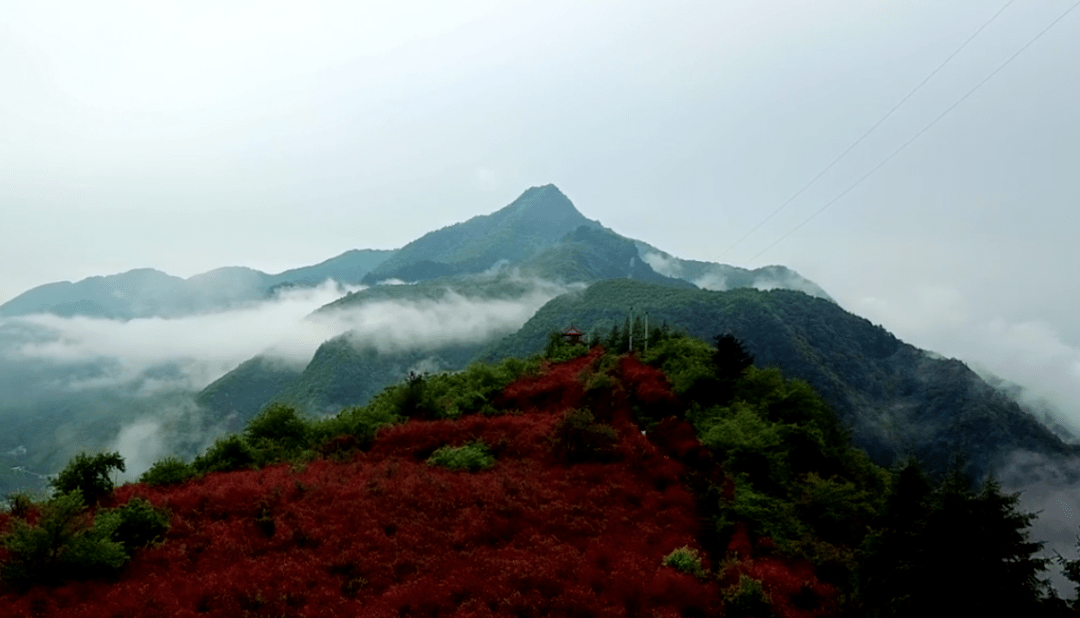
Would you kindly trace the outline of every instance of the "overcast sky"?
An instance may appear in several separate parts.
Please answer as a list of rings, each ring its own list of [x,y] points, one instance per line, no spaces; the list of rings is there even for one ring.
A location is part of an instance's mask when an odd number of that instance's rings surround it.
[[[727,250],[833,160],[1005,5],[1005,1],[926,1],[491,2],[53,2],[8,0],[0,31],[0,303],[41,283],[150,267],[185,277],[220,266],[243,265],[271,272],[317,262],[352,248],[396,248],[427,231],[496,210],[530,186],[555,183],[587,217],[681,257],[747,266],[785,264],[821,285],[843,305],[920,346],[985,365],[1013,379],[1028,373],[1065,399],[1080,394],[1080,325],[1072,318],[1079,304],[1080,120],[1080,9],[1072,12],[884,167],[784,241],[761,253],[889,155],[998,67],[1074,3],[1070,0],[1015,1],[920,91],[823,178],[743,242]]]

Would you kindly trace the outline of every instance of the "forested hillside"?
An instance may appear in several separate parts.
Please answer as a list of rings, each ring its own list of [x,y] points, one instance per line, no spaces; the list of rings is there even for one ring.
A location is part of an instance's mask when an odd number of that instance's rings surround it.
[[[1077,452],[1001,391],[992,388],[960,361],[937,358],[899,340],[883,328],[843,310],[834,303],[789,290],[762,291],[747,289],[718,292],[703,290],[677,290],[626,280],[602,281],[583,291],[560,296],[543,307],[518,332],[488,347],[479,357],[488,360],[532,354],[542,349],[549,331],[564,329],[571,323],[588,332],[591,339],[612,343],[612,329],[620,329],[622,345],[628,345],[626,334],[632,310],[638,350],[644,347],[646,318],[650,332],[664,326],[702,339],[726,331],[743,340],[760,368],[775,367],[812,385],[853,431],[854,441],[880,465],[890,466],[899,456],[917,455],[935,477],[944,474],[954,454],[965,458],[965,471],[980,481],[1009,453],[1018,448],[1055,455],[1073,456]]]
[[[321,419],[307,418],[285,405],[269,406],[239,433],[221,439],[195,460],[161,459],[136,483],[113,488],[110,474],[125,464],[115,453],[78,457],[55,480],[56,497],[40,502],[16,495],[0,518],[0,606],[5,616],[370,615],[546,616],[896,616],[1000,613],[1030,616],[1075,615],[1041,580],[1050,565],[1025,533],[1031,516],[1016,511],[1016,501],[990,481],[974,490],[956,466],[940,484],[928,480],[914,460],[885,470],[852,445],[838,417],[807,384],[759,367],[736,338],[716,337],[715,344],[660,331],[650,339],[650,350],[631,354],[566,344],[553,333],[542,356],[473,365],[459,373],[417,374],[383,391],[368,404]],[[1080,581],[1078,562],[1060,561],[1067,574]]]

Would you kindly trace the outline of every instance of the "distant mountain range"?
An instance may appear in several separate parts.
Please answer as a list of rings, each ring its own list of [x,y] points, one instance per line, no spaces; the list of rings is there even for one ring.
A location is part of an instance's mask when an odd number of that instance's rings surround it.
[[[531,187],[506,208],[428,233],[396,251],[350,251],[325,262],[272,275],[245,268],[223,268],[184,280],[149,269],[37,287],[0,306],[0,317],[45,313],[119,319],[180,316],[221,311],[266,301],[282,286],[312,287],[329,280],[368,287],[341,297],[305,318],[312,324],[338,323],[340,334],[325,341],[306,364],[284,363],[270,351],[245,361],[193,396],[205,421],[237,429],[271,401],[284,401],[315,415],[365,403],[381,389],[415,371],[460,369],[470,362],[541,351],[550,332],[574,325],[597,337],[634,315],[705,339],[729,331],[744,341],[759,366],[775,366],[815,387],[852,430],[854,441],[882,466],[909,452],[921,456],[933,473],[943,471],[952,455],[962,455],[976,479],[1000,466],[1009,452],[1022,449],[1057,457],[1073,457],[1078,453],[1002,390],[989,385],[959,361],[943,359],[903,343],[881,328],[843,310],[820,287],[782,265],[750,270],[728,265],[680,259],[642,241],[626,238],[583,216],[555,186]],[[30,429],[36,408],[30,391],[7,412],[20,414],[20,441],[0,444],[0,453],[18,447],[34,451],[34,435],[45,435],[47,428]],[[59,466],[60,449],[52,445],[56,455],[35,459],[40,470]],[[61,407],[76,415],[80,399],[72,394]],[[406,314],[422,316],[422,329],[406,322]],[[42,422],[60,422],[56,415],[45,415]]]
[[[150,268],[138,269],[115,275],[91,277],[77,282],[57,282],[36,287],[23,293],[0,306],[0,317],[6,317],[44,313],[62,316],[82,316],[113,319],[128,319],[154,317],[173,317],[221,311],[269,299],[277,289],[290,286],[312,287],[331,279],[342,284],[357,285],[368,273],[393,255],[393,250],[350,250],[316,265],[289,270],[275,275],[244,267],[224,267],[184,279]]]

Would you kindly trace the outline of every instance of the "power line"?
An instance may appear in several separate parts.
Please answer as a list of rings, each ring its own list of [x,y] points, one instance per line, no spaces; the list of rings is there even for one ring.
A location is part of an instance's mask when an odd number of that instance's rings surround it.
[[[917,92],[958,54],[1016,0],[1010,0],[971,35],[954,51],[884,115],[807,183],[759,223],[721,253],[720,258],[751,235],[797,198],[829,171],[842,159],[863,141]]]
[[[1079,0],[1024,45],[1004,62],[923,128],[865,174],[854,183],[784,235],[750,258],[751,262],[784,240],[854,189],[937,123],[1009,64],[1023,52],[1080,5]]]

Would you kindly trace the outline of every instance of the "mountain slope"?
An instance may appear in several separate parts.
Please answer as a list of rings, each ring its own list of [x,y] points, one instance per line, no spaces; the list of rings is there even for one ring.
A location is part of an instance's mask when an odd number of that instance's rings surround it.
[[[299,380],[303,372],[302,368],[289,365],[265,356],[257,356],[246,361],[236,368],[205,387],[195,398],[196,403],[210,413],[209,417],[215,419],[237,418],[236,425],[240,425],[259,411],[277,395]]]
[[[967,471],[978,480],[996,467],[1015,449],[1070,456],[1078,453],[1001,391],[992,388],[961,362],[936,358],[895,338],[887,331],[824,300],[789,290],[760,291],[744,289],[722,292],[699,290],[678,290],[627,280],[613,280],[596,283],[584,291],[559,296],[540,309],[518,332],[486,348],[481,357],[489,360],[535,353],[542,350],[549,332],[566,328],[570,324],[599,336],[607,335],[613,325],[625,323],[631,306],[639,322],[647,311],[651,328],[666,324],[703,340],[728,331],[743,341],[759,367],[778,367],[786,374],[806,380],[837,411],[845,425],[854,429],[853,440],[880,465],[890,465],[897,457],[910,453],[918,455],[932,473],[944,473],[954,452],[967,458]],[[641,350],[644,332],[639,330],[636,348]]]
[[[396,252],[392,250],[381,250],[366,249],[362,250],[349,250],[344,253],[314,265],[287,270],[271,276],[271,281],[274,286],[287,285],[302,287],[314,287],[330,279],[339,283],[349,285],[359,285],[366,274],[390,258]]]
[[[590,283],[605,279],[625,278],[667,285],[678,288],[694,288],[693,284],[657,273],[652,267],[641,259],[634,242],[602,227],[581,226],[538,255],[522,263],[521,268],[524,273],[550,280]]]

